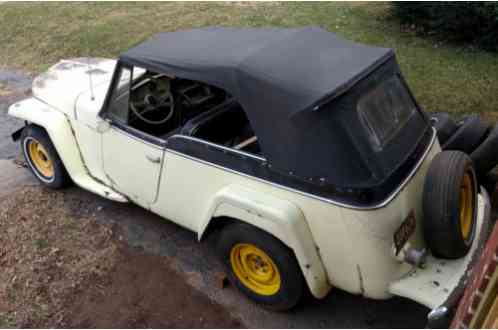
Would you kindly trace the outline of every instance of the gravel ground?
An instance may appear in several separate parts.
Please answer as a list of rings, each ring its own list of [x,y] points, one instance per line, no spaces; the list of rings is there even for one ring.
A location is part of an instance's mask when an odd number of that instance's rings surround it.
[[[396,298],[385,301],[375,301],[351,295],[339,290],[333,290],[328,297],[319,301],[308,296],[296,309],[286,313],[276,313],[267,311],[249,302],[230,286],[222,289],[220,284],[221,268],[213,254],[212,242],[208,240],[200,243],[196,242],[195,235],[153,214],[134,205],[114,203],[77,188],[72,188],[64,191],[63,196],[72,202],[57,204],[62,208],[68,208],[67,214],[70,219],[90,218],[101,228],[108,228],[117,234],[117,243],[111,240],[112,244],[122,244],[125,252],[116,255],[116,259],[127,260],[127,256],[140,254],[155,261],[162,270],[167,269],[181,276],[175,277],[178,283],[185,283],[221,308],[217,313],[224,316],[218,320],[220,327],[241,324],[246,327],[285,328],[419,328],[424,326],[427,309],[406,299]],[[4,192],[0,199],[24,194],[20,189],[27,185],[36,185],[31,176],[26,174],[26,169],[12,165],[12,160],[18,153],[18,147],[9,140],[10,133],[15,129],[22,126],[22,122],[6,117],[5,110],[10,103],[24,95],[30,80],[29,76],[0,70],[0,159],[8,159],[0,162],[0,190]],[[125,263],[115,266],[124,274],[122,278],[104,277],[110,281],[102,290],[114,299],[112,300],[92,300],[92,296],[97,291],[87,290],[82,296],[94,303],[105,303],[120,297],[112,289],[120,280],[135,279],[134,285],[144,287],[128,294],[135,298],[152,282],[160,285],[158,277],[146,277],[144,273],[133,273],[134,268]],[[101,326],[110,327],[129,325],[134,327],[156,325],[153,312],[142,314],[132,314],[130,320],[119,318],[102,318]],[[47,197],[33,203],[49,203],[50,199],[62,194],[35,187],[30,187]],[[162,300],[144,295],[140,301],[150,300],[160,305]],[[193,326],[186,321],[171,323],[178,327]],[[93,325],[81,320],[76,325],[87,327]],[[136,257],[136,265],[140,265],[140,257]],[[2,299],[0,295],[0,309],[2,306]]]

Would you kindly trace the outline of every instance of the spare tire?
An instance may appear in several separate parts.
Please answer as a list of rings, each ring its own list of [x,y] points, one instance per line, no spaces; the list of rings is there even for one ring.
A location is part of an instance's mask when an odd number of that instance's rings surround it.
[[[482,177],[491,170],[498,164],[498,123],[491,131],[485,140],[472,152],[470,156],[474,163],[475,170],[479,177]]]
[[[457,150],[462,151],[468,154],[472,153],[477,146],[484,140],[488,131],[489,127],[487,124],[482,121],[478,115],[472,115],[467,117],[462,121],[460,126],[454,133],[442,146],[442,150]]]
[[[441,145],[445,143],[458,128],[455,122],[448,113],[437,113],[431,114],[431,122],[432,126],[436,129],[439,142]]]
[[[434,256],[453,259],[462,257],[468,252],[475,236],[477,216],[477,200],[478,190],[476,177],[472,162],[469,156],[459,151],[443,151],[436,156],[431,163],[424,183],[423,202],[423,230],[426,243]]]

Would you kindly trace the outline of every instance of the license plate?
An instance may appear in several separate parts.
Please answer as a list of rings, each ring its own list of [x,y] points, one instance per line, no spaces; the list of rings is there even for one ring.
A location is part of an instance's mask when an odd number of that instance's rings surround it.
[[[397,230],[394,234],[394,241],[396,252],[396,256],[400,252],[402,248],[411,236],[415,231],[416,225],[416,221],[414,211],[411,211],[409,215]]]

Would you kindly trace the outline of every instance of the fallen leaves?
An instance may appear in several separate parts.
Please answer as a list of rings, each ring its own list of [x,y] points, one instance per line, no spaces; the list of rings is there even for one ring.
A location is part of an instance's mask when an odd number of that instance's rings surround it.
[[[61,192],[48,191],[41,187],[28,187],[21,192],[0,202],[0,230],[3,234],[0,249],[0,264],[2,268],[0,275],[0,298],[0,325],[5,326],[30,327],[60,327],[65,314],[65,305],[77,295],[79,289],[89,281],[98,284],[99,278],[104,276],[114,265],[117,247],[110,239],[113,234],[112,230],[96,223],[91,214],[75,217],[72,212],[74,204],[82,208],[81,201],[69,198]]]

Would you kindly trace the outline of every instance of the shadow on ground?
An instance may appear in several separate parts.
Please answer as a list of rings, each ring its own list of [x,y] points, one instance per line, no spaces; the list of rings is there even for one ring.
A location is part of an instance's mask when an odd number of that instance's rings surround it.
[[[320,300],[307,296],[299,306],[290,312],[282,313],[269,312],[249,302],[231,286],[222,289],[219,282],[222,269],[215,255],[216,236],[199,243],[195,234],[135,205],[110,202],[74,187],[70,193],[78,194],[82,204],[78,212],[95,212],[97,221],[117,229],[122,235],[121,239],[134,248],[140,249],[149,254],[159,255],[171,258],[173,267],[183,273],[189,283],[222,305],[227,306],[233,315],[241,319],[247,327],[284,328],[390,328],[417,328],[424,327],[428,309],[406,299],[398,298],[382,301],[367,299],[338,290],[332,290],[326,299]]]

